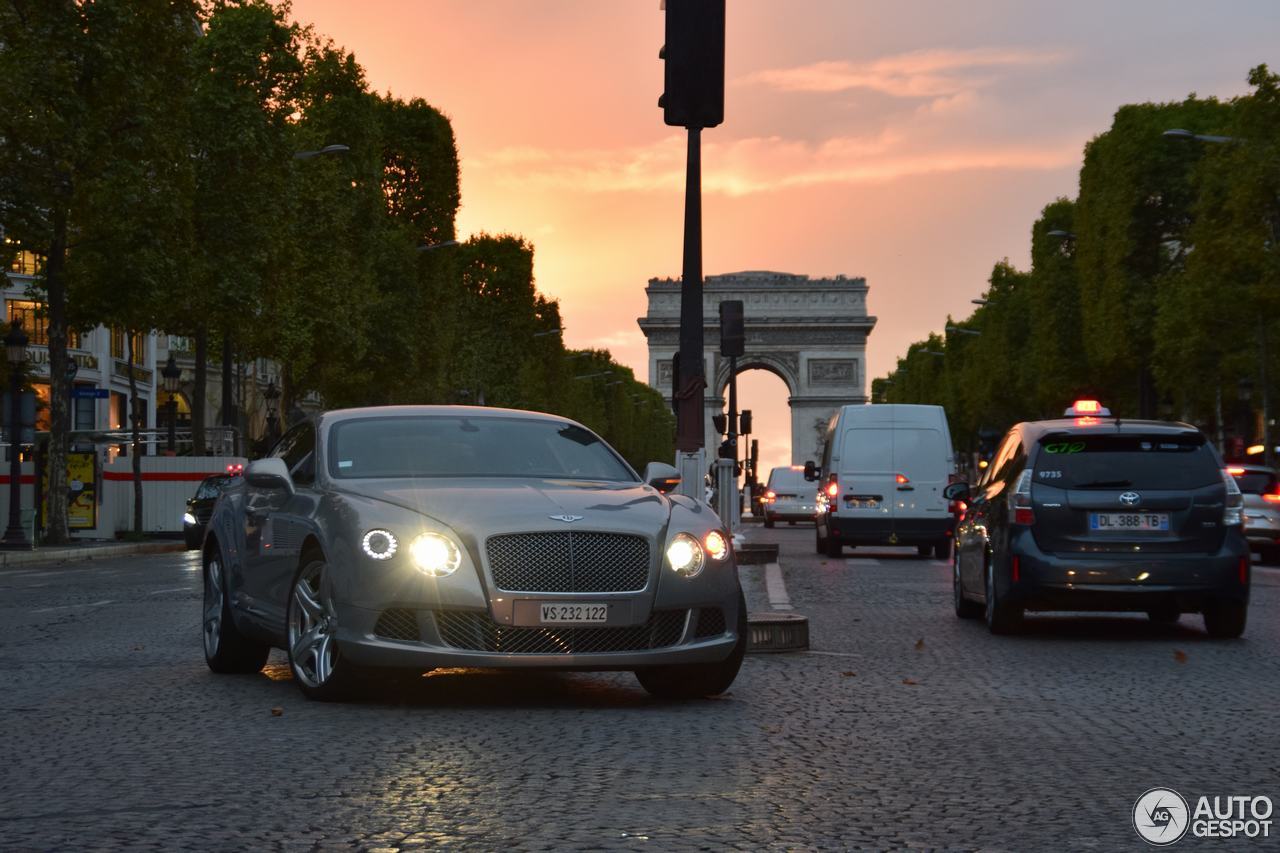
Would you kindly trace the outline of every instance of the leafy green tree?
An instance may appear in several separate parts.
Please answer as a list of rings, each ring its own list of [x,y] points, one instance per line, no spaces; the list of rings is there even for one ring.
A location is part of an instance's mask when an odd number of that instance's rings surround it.
[[[1080,179],[1080,191],[1075,212],[1075,231],[1078,236],[1075,259],[1081,295],[1083,340],[1087,359],[1100,386],[1110,390],[1113,410],[1154,418],[1160,396],[1155,383],[1154,334],[1156,316],[1169,275],[1180,270],[1185,260],[1194,190],[1191,175],[1192,162],[1184,152],[1162,137],[1163,130],[1178,127],[1218,128],[1229,116],[1229,108],[1215,100],[1191,97],[1180,103],[1125,105],[1116,112],[1111,128],[1088,143]]]

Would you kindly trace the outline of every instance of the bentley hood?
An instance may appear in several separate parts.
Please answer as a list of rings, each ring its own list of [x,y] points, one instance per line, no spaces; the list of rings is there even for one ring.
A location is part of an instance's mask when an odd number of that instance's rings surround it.
[[[666,526],[670,515],[671,502],[647,484],[568,480],[502,478],[349,480],[338,485],[338,491],[388,503],[428,516],[455,530],[483,536],[506,532],[524,532],[574,529],[625,532],[653,536]]]

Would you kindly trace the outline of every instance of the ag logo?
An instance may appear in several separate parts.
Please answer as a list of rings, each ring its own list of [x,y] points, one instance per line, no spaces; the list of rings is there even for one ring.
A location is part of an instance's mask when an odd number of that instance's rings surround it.
[[[1185,799],[1175,791],[1165,788],[1152,788],[1139,797],[1133,808],[1132,819],[1135,830],[1144,841],[1156,846],[1168,846],[1178,841],[1186,834],[1189,824],[1189,810]]]

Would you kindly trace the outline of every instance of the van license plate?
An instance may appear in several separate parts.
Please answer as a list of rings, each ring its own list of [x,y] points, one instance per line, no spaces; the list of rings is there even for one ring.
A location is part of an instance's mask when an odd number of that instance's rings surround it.
[[[1170,530],[1170,517],[1168,513],[1118,513],[1103,512],[1099,513],[1090,513],[1090,531],[1113,532],[1146,531],[1166,532]]]
[[[540,621],[544,624],[588,623],[605,623],[608,619],[609,604],[585,604],[558,602],[540,604]]]

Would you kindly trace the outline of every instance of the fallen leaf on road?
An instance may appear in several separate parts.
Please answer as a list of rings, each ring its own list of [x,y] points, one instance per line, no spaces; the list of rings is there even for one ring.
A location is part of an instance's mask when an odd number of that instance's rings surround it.
[[[1174,650],[1174,659],[1179,663],[1186,663],[1188,659],[1188,655],[1184,651],[1180,650]]]
[[[918,682],[909,678],[903,678],[901,683],[905,685],[911,685],[913,686],[918,684]]]
[[[271,712],[272,716],[278,717],[283,715],[284,711],[283,707],[272,707]]]
[[[914,648],[917,650],[923,650],[925,646],[925,641],[921,638],[916,641]]]
[[[134,651],[139,651],[144,649],[144,645],[138,644],[140,645],[136,645],[131,649]]]
[[[844,671],[839,674],[844,677],[851,677],[856,676],[856,672],[852,671]]]

